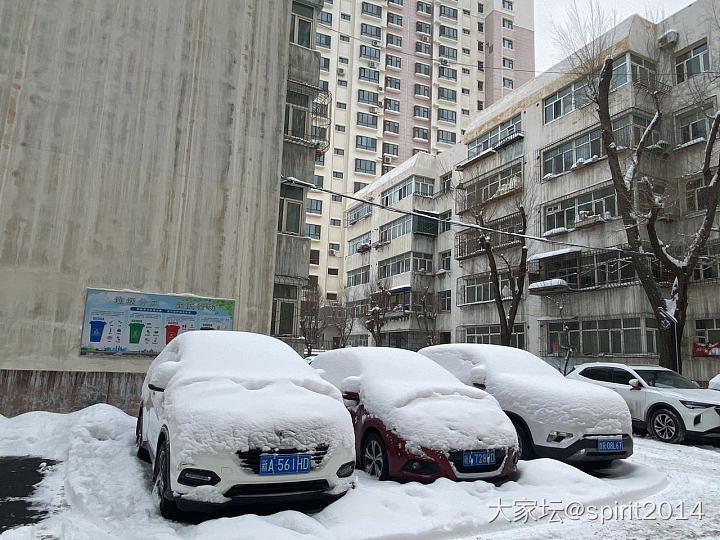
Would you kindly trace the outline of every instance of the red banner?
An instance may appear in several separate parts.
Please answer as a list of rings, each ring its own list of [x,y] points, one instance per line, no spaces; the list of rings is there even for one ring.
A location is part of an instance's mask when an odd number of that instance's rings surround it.
[[[693,342],[693,350],[692,357],[720,357],[720,342],[716,343],[703,343]]]

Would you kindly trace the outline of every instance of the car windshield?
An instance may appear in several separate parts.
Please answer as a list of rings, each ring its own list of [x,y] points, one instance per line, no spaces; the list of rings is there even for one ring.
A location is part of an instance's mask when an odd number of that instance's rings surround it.
[[[673,371],[663,370],[638,369],[634,370],[639,374],[648,385],[653,387],[664,388],[696,389],[700,387],[698,385]]]

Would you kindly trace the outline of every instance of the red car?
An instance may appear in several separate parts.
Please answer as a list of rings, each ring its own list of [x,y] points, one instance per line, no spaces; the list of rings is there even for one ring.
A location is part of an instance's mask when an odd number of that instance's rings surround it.
[[[312,364],[325,379],[340,389],[353,421],[359,466],[369,474],[382,480],[390,478],[406,481],[430,482],[441,477],[457,480],[493,479],[508,476],[516,471],[518,442],[515,429],[494,398],[482,390],[464,385],[449,372],[422,355],[401,349],[376,347],[356,347],[325,352],[317,356]]]

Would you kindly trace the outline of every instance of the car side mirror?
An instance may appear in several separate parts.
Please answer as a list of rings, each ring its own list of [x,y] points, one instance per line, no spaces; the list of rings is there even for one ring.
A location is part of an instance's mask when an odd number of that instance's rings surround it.
[[[360,378],[355,376],[351,376],[343,379],[340,386],[343,399],[346,400],[356,402],[356,405],[360,400]]]
[[[472,368],[470,373],[471,377],[471,381],[474,387],[484,390],[486,389],[486,385],[487,373],[485,366],[478,365]]]
[[[628,384],[632,387],[631,390],[641,390],[642,388],[638,379],[636,378],[632,378],[634,379],[630,379]]]
[[[153,391],[163,392],[176,372],[179,366],[178,362],[171,361],[170,361],[159,364],[153,372],[148,383],[148,388]]]

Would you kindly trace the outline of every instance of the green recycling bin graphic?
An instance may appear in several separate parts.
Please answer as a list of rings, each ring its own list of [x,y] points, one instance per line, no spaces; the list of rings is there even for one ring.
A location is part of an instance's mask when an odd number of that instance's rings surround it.
[[[130,344],[139,344],[142,334],[143,329],[146,325],[142,322],[138,321],[133,321],[129,323],[130,332],[129,341]]]

